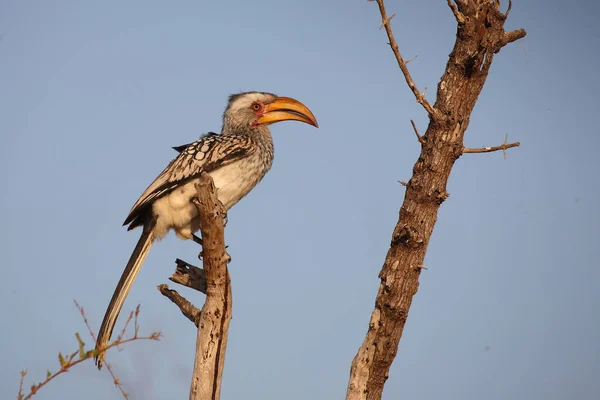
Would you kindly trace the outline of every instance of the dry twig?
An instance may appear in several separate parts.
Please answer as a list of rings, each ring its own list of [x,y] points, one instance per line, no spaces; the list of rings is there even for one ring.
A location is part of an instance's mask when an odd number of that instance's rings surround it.
[[[453,0],[447,0],[448,5],[451,9],[455,17],[458,24],[464,24],[465,20],[464,15],[461,13],[460,12],[454,3]]]
[[[162,284],[158,286],[159,291],[166,297],[176,304],[181,311],[184,316],[194,323],[195,326],[198,327],[198,323],[200,316],[201,311],[185,298],[179,294],[176,290],[169,289],[167,284]]]
[[[416,98],[416,101],[424,107],[430,117],[432,118],[437,116],[436,110],[431,105],[423,94],[417,88],[408,70],[406,63],[402,57],[390,26],[390,21],[395,15],[395,14],[388,18],[384,5],[383,0],[375,0],[379,7],[382,19],[382,24],[381,26],[385,28],[387,35],[389,39],[389,43],[396,58],[399,66],[405,78],[406,82]]]
[[[206,275],[203,269],[199,268],[180,259],[176,259],[176,270],[168,280],[201,292],[202,293],[206,294],[207,284],[206,279]]]
[[[412,125],[414,131],[416,135],[419,142],[419,143],[423,144],[424,142],[424,138],[420,135],[416,126],[416,125],[412,119],[410,121]]]
[[[488,147],[478,148],[464,148],[462,153],[486,153],[498,151],[502,150],[504,154],[504,158],[506,161],[506,151],[507,149],[520,146],[520,142],[507,143],[507,134],[505,140],[503,144],[499,146]]]
[[[46,375],[46,379],[39,383],[32,385],[29,393],[23,394],[24,379],[28,372],[26,369],[22,370],[17,398],[19,400],[28,400],[34,395],[43,387],[60,375],[68,371],[73,367],[85,361],[85,360],[94,358],[99,352],[104,352],[112,348],[137,340],[159,340],[161,335],[160,332],[150,334],[149,336],[139,336],[138,333],[139,326],[137,320],[139,313],[139,305],[135,311],[131,312],[120,337],[102,349],[85,350],[85,344],[78,333],[75,334],[78,344],[78,350],[66,355],[59,353],[58,357],[60,365],[60,369],[53,373],[48,370]],[[74,302],[80,312],[94,344],[96,341],[95,336],[85,315],[83,307],[75,301]],[[107,368],[110,372],[114,383],[120,391],[123,398],[128,399],[128,395],[123,388],[113,371],[109,368],[107,363]],[[125,329],[132,319],[134,320],[134,333],[131,337],[124,339]]]

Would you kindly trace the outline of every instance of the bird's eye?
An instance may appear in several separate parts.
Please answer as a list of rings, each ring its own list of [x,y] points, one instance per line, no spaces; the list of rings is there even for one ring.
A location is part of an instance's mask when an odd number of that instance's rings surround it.
[[[257,112],[261,110],[262,109],[262,105],[259,103],[253,103],[252,105],[252,109]]]

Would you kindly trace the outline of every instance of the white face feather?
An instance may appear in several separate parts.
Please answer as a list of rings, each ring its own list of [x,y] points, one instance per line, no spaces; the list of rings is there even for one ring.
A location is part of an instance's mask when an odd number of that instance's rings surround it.
[[[241,111],[245,109],[250,110],[251,105],[255,102],[269,103],[274,100],[277,96],[267,93],[254,92],[250,92],[243,95],[235,99],[229,106],[227,113],[231,115],[234,115]]]
[[[259,102],[266,104],[271,102],[278,97],[272,93],[250,92],[239,95],[237,95],[234,100],[229,103],[224,115],[223,122],[224,122],[223,131],[227,131],[227,128],[244,127],[251,126],[256,119],[255,112],[251,109],[252,103]]]

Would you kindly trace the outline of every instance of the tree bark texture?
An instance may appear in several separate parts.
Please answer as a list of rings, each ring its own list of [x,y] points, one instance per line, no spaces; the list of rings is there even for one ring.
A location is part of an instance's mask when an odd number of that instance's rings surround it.
[[[232,298],[230,277],[227,269],[228,257],[225,249],[224,234],[224,226],[225,210],[216,195],[212,179],[208,174],[203,173],[196,187],[198,195],[195,203],[198,208],[200,216],[200,227],[203,244],[203,263],[206,282],[206,300],[202,308],[197,322],[198,330],[194,368],[190,392],[190,400],[218,400],[220,397],[221,381],[228,335],[228,329],[231,316]]]
[[[421,152],[413,168],[413,175],[406,185],[405,197],[399,213],[399,219],[392,235],[390,247],[379,276],[381,282],[365,339],[352,363],[346,400],[365,400],[380,399],[392,363],[395,358],[412,300],[418,289],[418,280],[440,206],[449,196],[446,189],[449,176],[454,163],[464,153],[463,139],[471,114],[488,75],[494,56],[505,45],[526,35],[523,29],[505,33],[504,24],[511,8],[502,14],[498,0],[447,0],[458,24],[455,44],[437,88],[437,96],[433,108],[417,89],[398,50],[382,0],[377,0],[390,44],[406,80],[416,99],[428,113],[430,120],[426,133],[420,138]]]

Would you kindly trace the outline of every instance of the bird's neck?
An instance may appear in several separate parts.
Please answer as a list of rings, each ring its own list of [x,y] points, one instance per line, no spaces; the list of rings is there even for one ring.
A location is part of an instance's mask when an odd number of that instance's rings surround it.
[[[264,125],[253,127],[245,125],[240,125],[233,122],[234,121],[225,120],[222,127],[221,134],[224,135],[247,136],[252,138],[256,140],[257,144],[261,143],[263,144],[272,143],[272,137],[268,126]]]

